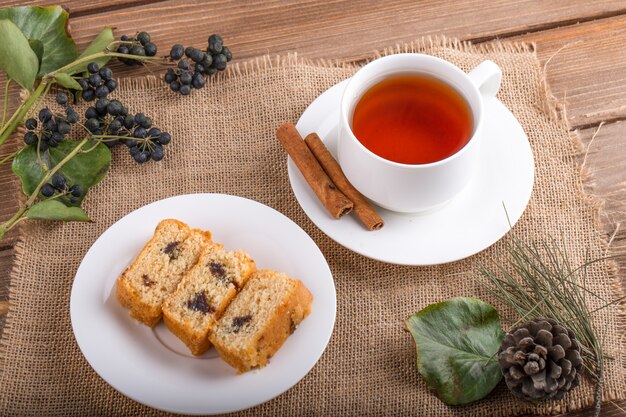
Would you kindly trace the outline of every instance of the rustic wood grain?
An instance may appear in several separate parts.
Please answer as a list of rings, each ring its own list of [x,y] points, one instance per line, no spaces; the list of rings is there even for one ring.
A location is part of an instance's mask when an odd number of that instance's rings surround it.
[[[620,16],[519,36],[512,39],[538,43],[538,56],[542,63],[549,62],[546,68],[549,83],[554,96],[566,102],[568,121],[572,128],[583,128],[597,125],[601,121],[612,121],[626,118],[626,42],[626,16]]]
[[[176,1],[72,0],[62,2],[71,12],[71,31],[80,49],[84,48],[104,25],[117,26],[116,35],[148,30],[163,53],[175,42],[203,46],[209,33],[221,33],[239,61],[265,54],[296,52],[302,56],[322,58],[362,58],[374,50],[427,35],[443,35],[481,42],[499,38],[537,42],[539,59],[544,63],[558,51],[547,66],[547,75],[553,93],[567,104],[568,120],[572,128],[581,128],[580,135],[587,153],[581,157],[589,174],[588,192],[606,201],[601,214],[608,236],[617,229],[611,247],[616,251],[626,250],[626,122],[609,123],[603,126],[592,141],[598,123],[605,120],[614,122],[626,118],[626,18],[626,2],[613,0],[587,1],[498,0],[490,2],[479,0],[464,0],[452,3],[431,1],[425,2],[404,1],[400,2],[340,1],[207,1],[185,2]],[[0,331],[4,323],[8,294],[8,277],[13,255],[14,233],[0,243]],[[0,167],[0,219],[8,217],[17,207],[18,186],[6,164]],[[625,415],[626,401],[604,405],[602,415],[609,416]],[[57,2],[45,1],[0,1],[0,7],[18,4],[53,4]],[[116,76],[130,75],[132,71],[119,63],[113,63]],[[620,276],[626,277],[626,260],[620,263]],[[18,144],[16,140],[11,146],[3,146],[0,157]],[[584,410],[571,416],[591,416],[591,410]],[[10,96],[14,101],[18,95],[14,91]],[[132,70],[138,76],[142,71]]]
[[[585,182],[587,190],[590,194],[604,202],[601,210],[602,222],[608,236],[612,236],[611,249],[616,253],[626,253],[626,121],[621,121],[614,123],[604,124],[600,127],[587,128],[578,132],[583,144],[583,171],[586,178]],[[626,257],[620,263],[626,267]]]
[[[78,17],[86,15],[106,12],[127,7],[136,7],[145,4],[157,3],[159,1],[149,0],[134,1],[132,0],[111,0],[107,1],[95,0],[75,0],[57,1],[51,0],[39,1],[33,0],[23,1],[15,0],[13,1],[0,1],[0,7],[32,5],[46,6],[53,5],[60,5],[70,12],[72,17]]]

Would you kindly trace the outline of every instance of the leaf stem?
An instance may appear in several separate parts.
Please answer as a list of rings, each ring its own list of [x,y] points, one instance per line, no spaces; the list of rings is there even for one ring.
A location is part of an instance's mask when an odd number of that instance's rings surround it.
[[[119,57],[129,59],[134,59],[142,61],[158,60],[162,60],[165,58],[156,56],[152,57],[144,56],[138,56],[134,55],[117,53],[117,52],[104,51],[98,53],[92,54],[76,60],[48,74],[44,75],[43,79],[53,79],[56,74],[61,73],[67,73],[71,75],[71,71],[76,67],[87,62],[91,62],[95,59],[103,57]]]
[[[4,99],[3,112],[2,121],[0,124],[0,126],[4,126],[6,119],[8,107],[9,86],[12,80],[11,78],[8,78],[5,85],[4,95]]]
[[[25,115],[26,115],[40,95],[44,92],[48,85],[47,80],[42,80],[38,87],[33,91],[27,101],[21,104],[9,120],[0,130],[0,146],[4,143],[22,121]]]

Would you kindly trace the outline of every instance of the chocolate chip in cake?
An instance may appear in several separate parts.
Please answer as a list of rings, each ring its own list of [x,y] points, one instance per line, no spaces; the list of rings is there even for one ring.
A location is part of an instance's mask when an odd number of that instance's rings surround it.
[[[222,264],[218,262],[210,262],[208,266],[209,266],[211,272],[215,277],[223,280],[226,276],[226,271],[223,264]]]
[[[155,284],[155,282],[151,280],[147,274],[143,274],[142,276],[143,284],[144,286],[149,287],[150,287]]]
[[[193,298],[187,301],[187,307],[192,310],[198,311],[204,313],[211,313],[215,312],[215,308],[209,304],[209,303],[204,292],[197,292]]]
[[[248,315],[235,317],[232,322],[232,332],[237,333],[241,330],[241,328],[247,324],[252,320],[252,317],[249,313]]]
[[[163,252],[169,256],[171,260],[173,260],[177,258],[179,253],[178,248],[180,242],[176,241],[175,241],[168,243],[163,250]]]

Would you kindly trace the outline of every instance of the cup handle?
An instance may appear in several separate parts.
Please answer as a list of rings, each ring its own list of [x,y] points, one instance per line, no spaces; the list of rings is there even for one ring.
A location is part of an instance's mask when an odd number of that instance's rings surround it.
[[[485,60],[469,72],[468,75],[473,84],[475,85],[484,97],[489,98],[494,97],[498,91],[501,83],[502,72],[499,66],[490,60]]]

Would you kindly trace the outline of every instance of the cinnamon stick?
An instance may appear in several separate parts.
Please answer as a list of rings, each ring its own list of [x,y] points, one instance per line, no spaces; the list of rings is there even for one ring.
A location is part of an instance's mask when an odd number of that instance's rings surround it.
[[[302,139],[299,133],[293,124],[289,123],[285,123],[276,130],[276,135],[279,140],[321,202],[333,218],[339,218],[352,210],[353,204],[335,185],[326,173]]]
[[[352,185],[346,177],[341,168],[337,162],[316,133],[312,133],[307,135],[304,141],[326,173],[340,190],[354,203],[354,211],[359,218],[369,231],[377,230],[383,227],[384,222],[372,207],[365,197],[357,190]]]

